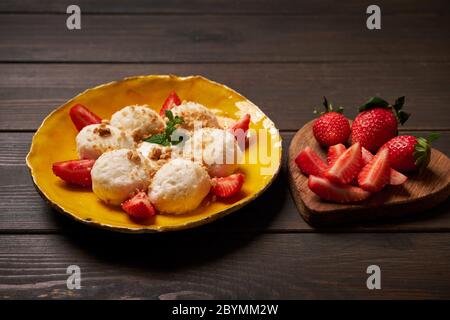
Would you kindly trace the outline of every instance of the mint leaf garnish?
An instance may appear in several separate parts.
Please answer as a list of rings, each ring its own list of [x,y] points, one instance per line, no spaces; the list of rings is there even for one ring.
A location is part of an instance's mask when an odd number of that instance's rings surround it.
[[[165,115],[169,120],[166,125],[166,127],[163,133],[153,135],[149,138],[145,139],[144,141],[152,143],[159,144],[165,146],[175,145],[179,143],[183,140],[181,136],[178,141],[172,141],[171,136],[176,129],[176,126],[185,122],[180,116],[174,116],[171,110],[165,110]]]

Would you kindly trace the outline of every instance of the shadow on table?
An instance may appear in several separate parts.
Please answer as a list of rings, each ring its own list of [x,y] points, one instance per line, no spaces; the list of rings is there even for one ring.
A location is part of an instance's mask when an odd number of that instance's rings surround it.
[[[56,212],[53,216],[56,224],[63,231],[63,235],[70,244],[83,251],[83,253],[112,266],[141,267],[155,271],[168,272],[189,267],[199,266],[220,258],[232,252],[243,248],[259,237],[261,231],[266,229],[279,214],[281,210],[280,206],[273,205],[284,203],[289,196],[286,187],[285,175],[281,174],[273,183],[258,199],[226,217],[210,224],[189,230],[156,234],[125,234],[90,227],[74,221]]]

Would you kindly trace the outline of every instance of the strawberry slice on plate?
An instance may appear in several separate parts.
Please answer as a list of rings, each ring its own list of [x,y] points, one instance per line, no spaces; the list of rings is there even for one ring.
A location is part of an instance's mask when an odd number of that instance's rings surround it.
[[[181,100],[178,96],[175,91],[172,91],[166,99],[160,111],[160,116],[164,117],[165,115],[165,111],[168,110],[172,109],[172,108],[181,104]]]
[[[92,112],[84,106],[80,104],[76,104],[71,108],[69,112],[71,119],[78,131],[81,131],[85,126],[93,124],[97,124],[101,123],[101,118]]]
[[[389,153],[387,149],[383,149],[377,153],[369,163],[365,165],[358,175],[358,183],[361,188],[367,191],[372,192],[378,192],[390,181]]]
[[[337,159],[337,158],[345,152],[346,148],[343,144],[335,144],[337,145],[330,146],[328,150],[327,159],[327,161],[328,165],[332,165]]]
[[[308,185],[311,191],[318,195],[322,199],[329,201],[341,203],[347,203],[361,201],[368,198],[370,195],[370,193],[358,187],[349,185],[334,184],[325,178],[310,175],[308,181]]]
[[[353,145],[338,157],[334,163],[326,170],[325,175],[326,178],[335,183],[347,184],[351,182],[353,178],[357,176],[362,165],[361,157],[361,145],[358,143],[356,143]]]
[[[390,168],[390,178],[388,183],[391,185],[400,185],[404,183],[408,179],[407,176],[406,176],[399,172],[394,169]],[[374,157],[371,152],[366,149],[362,146],[362,161],[364,166],[368,164],[373,158]]]
[[[322,176],[327,168],[327,165],[323,161],[314,151],[311,147],[307,147],[301,151],[295,159],[295,162],[303,174],[308,175]]]
[[[247,131],[248,131],[251,118],[250,114],[246,114],[240,118],[230,129],[231,133],[233,133],[238,141],[240,137],[244,137],[247,135]]]
[[[406,182],[408,178],[408,177],[398,171],[395,170],[391,168],[390,171],[390,175],[389,184],[392,185],[400,185]]]
[[[240,173],[236,173],[226,177],[216,177],[212,179],[212,187],[211,189],[213,194],[219,197],[224,198],[230,197],[238,193],[241,189],[243,185],[245,178],[244,174]]]
[[[54,163],[52,166],[52,170],[54,174],[66,182],[70,184],[88,187],[92,185],[91,174],[91,170],[96,160],[84,159],[86,160],[72,160]]]
[[[152,205],[148,196],[144,191],[139,192],[131,198],[122,203],[122,208],[130,217],[140,219],[146,219],[151,217],[156,214],[156,210],[153,205]]]

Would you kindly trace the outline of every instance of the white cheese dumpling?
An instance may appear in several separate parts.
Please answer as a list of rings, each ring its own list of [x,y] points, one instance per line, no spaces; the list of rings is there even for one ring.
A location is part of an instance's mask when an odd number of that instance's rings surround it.
[[[216,177],[224,177],[233,174],[237,169],[239,161],[242,156],[242,152],[237,143],[233,134],[225,130],[213,128],[203,128],[205,129],[196,130],[190,140],[185,144],[184,151],[184,156],[191,160],[200,162],[207,168],[209,175]]]
[[[152,203],[158,210],[161,214],[182,214],[193,210],[197,208],[208,194],[210,190],[211,184],[210,178],[207,172],[199,163],[195,163],[189,160],[183,159],[172,159],[160,168],[156,173],[153,178],[149,188],[149,197]]]
[[[197,121],[198,122],[197,126],[205,127],[220,128],[218,120],[215,114],[204,106],[198,103],[192,102],[183,102],[182,104],[171,109],[174,116],[178,116],[183,118],[184,122],[180,127],[189,130],[194,130]]]
[[[138,106],[140,105],[135,105],[131,106],[128,106],[114,113],[111,118],[110,123],[113,126],[128,133],[136,142],[146,137],[162,132],[165,127],[165,123],[161,116],[158,113],[151,109],[146,105]]]
[[[117,128],[104,123],[100,124],[94,124],[86,126],[80,131],[76,137],[77,151],[80,159],[96,159],[101,156],[104,152],[124,148],[134,148],[134,143],[131,137],[127,133],[122,131]]]
[[[92,188],[97,197],[108,204],[115,205],[119,205],[124,201],[131,196],[138,190],[147,190],[152,175],[156,170],[148,160],[136,151],[127,149],[121,149],[112,151],[105,153],[97,159],[91,171],[92,183]]]

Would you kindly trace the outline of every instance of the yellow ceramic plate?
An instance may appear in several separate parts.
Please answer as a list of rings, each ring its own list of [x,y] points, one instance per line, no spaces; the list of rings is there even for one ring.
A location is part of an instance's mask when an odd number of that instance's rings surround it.
[[[58,210],[84,223],[124,232],[151,232],[180,230],[204,224],[219,218],[240,208],[260,195],[271,183],[279,171],[281,159],[281,138],[273,123],[259,108],[237,92],[223,85],[198,76],[183,77],[159,75],[150,75],[127,78],[123,80],[102,85],[85,91],[51,113],[44,121],[34,136],[27,161],[34,182],[43,197]],[[104,119],[109,119],[112,114],[125,106],[135,104],[147,104],[158,111],[171,90],[175,90],[182,100],[198,102],[213,110],[217,115],[238,120],[244,113],[250,113],[252,118],[251,128],[266,132],[269,138],[267,143],[256,142],[246,150],[246,157],[253,148],[258,148],[261,155],[254,164],[241,164],[239,170],[245,173],[246,179],[242,191],[235,197],[226,201],[217,201],[201,206],[192,213],[180,215],[158,215],[153,219],[142,224],[132,221],[121,209],[104,205],[91,190],[70,186],[52,174],[51,166],[54,162],[68,160],[77,158],[75,139],[77,132],[69,117],[69,110],[75,103],[81,103]]]

